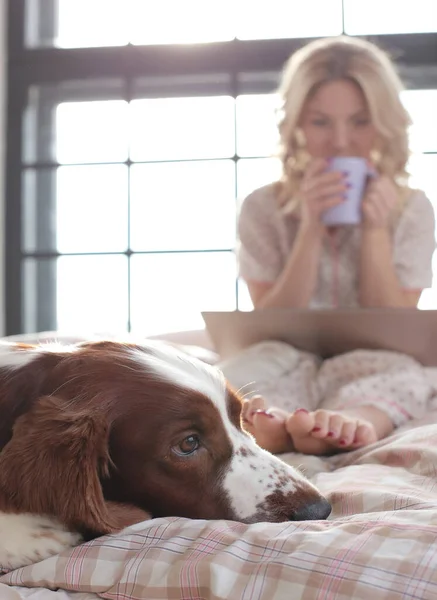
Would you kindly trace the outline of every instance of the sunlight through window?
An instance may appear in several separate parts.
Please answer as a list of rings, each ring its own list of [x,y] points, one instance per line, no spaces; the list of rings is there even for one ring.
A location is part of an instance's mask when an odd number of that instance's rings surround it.
[[[342,0],[272,0],[268,3],[254,2],[250,0],[162,0],[153,3],[146,0],[70,0],[57,0],[58,22],[54,45],[60,47],[84,47],[135,44],[189,44],[228,41],[234,39],[266,39],[339,35],[342,30]]]
[[[345,29],[346,33],[354,35],[407,33],[416,33],[437,31],[437,6],[435,0],[368,0],[364,1],[352,0],[344,0],[345,14]]]
[[[200,310],[235,310],[237,294],[241,311],[253,308],[245,283],[238,280],[235,252],[237,219],[242,200],[256,188],[275,182],[282,175],[278,155],[277,96],[274,92],[280,68],[231,67],[226,63],[220,72],[201,70],[170,77],[166,73],[118,72],[101,80],[66,80],[32,87],[26,116],[23,189],[23,215],[32,225],[23,225],[26,241],[27,271],[38,278],[42,260],[57,288],[58,328],[88,328],[101,331],[124,331],[130,324],[134,332],[146,334],[203,327]],[[31,45],[77,48],[134,45],[193,44],[193,48],[176,48],[176,52],[199,54],[198,44],[221,42],[226,52],[253,45],[245,41],[335,36],[343,32],[359,35],[437,31],[436,0],[297,0],[271,0],[267,3],[242,0],[51,0],[53,27],[42,27],[35,6],[43,7],[43,0],[33,0],[34,30]],[[437,210],[437,89],[416,89],[403,92],[401,98],[413,119],[410,136],[413,153],[409,165],[412,186],[423,188]],[[36,218],[42,205],[54,234],[47,248]],[[437,276],[434,287],[421,295],[420,308],[437,307]],[[137,52],[142,57],[146,51],[113,48],[109,56]],[[282,52],[286,42],[259,44]],[[153,48],[147,48],[147,57],[157,55]],[[39,119],[44,112],[46,120],[41,126]],[[202,47],[202,57],[212,50]],[[50,254],[41,260],[37,252]]]

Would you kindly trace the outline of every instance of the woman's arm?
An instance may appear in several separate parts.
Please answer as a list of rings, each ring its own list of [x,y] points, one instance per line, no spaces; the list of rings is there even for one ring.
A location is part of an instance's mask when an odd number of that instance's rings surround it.
[[[363,228],[361,246],[360,269],[360,280],[359,299],[361,307],[416,307],[422,290],[403,290],[395,270],[393,258],[393,246],[389,229],[381,227],[382,228]]]
[[[423,193],[417,192],[411,197],[399,219],[396,232],[393,236],[390,224],[398,203],[398,191],[389,177],[381,176],[371,183],[363,203],[363,217],[361,246],[359,295],[360,305],[364,307],[417,307],[422,290],[429,285],[432,266],[432,258],[435,246],[435,220],[432,205]]]
[[[346,182],[343,174],[339,172],[326,172],[328,162],[323,159],[314,159],[310,163],[304,175],[298,195],[300,210],[300,222],[298,231],[288,258],[280,274],[274,283],[257,282],[247,277],[247,284],[255,308],[289,308],[304,308],[308,307],[317,285],[319,263],[323,237],[326,233],[326,229],[321,220],[321,216],[324,211],[343,202],[346,189]]]
[[[250,295],[255,308],[271,308],[276,307],[307,308],[314,293],[317,281],[322,235],[319,228],[306,228],[299,230],[289,257],[278,279],[273,283],[264,283],[252,281],[247,282]]]

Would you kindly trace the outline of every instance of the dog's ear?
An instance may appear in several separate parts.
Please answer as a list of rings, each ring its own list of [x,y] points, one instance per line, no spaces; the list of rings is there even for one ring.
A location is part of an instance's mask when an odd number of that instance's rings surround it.
[[[115,532],[131,524],[148,519],[150,515],[136,507],[104,500],[100,478],[108,475],[110,460],[108,448],[109,426],[105,418],[105,413],[93,407],[75,408],[61,398],[46,396],[39,399],[29,412],[19,417],[14,425],[13,436],[0,454],[0,504],[7,510],[52,515],[69,528],[95,536]]]

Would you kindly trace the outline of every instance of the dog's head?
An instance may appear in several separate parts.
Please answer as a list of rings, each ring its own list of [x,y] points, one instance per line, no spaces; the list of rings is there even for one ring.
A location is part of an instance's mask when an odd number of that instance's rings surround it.
[[[14,382],[24,377],[34,396],[14,423],[12,436],[0,454],[0,509],[53,515],[69,527],[95,535],[116,531],[129,524],[146,519],[148,515],[237,520],[244,522],[298,520],[327,517],[331,508],[317,490],[297,471],[257,446],[253,438],[241,428],[241,402],[236,393],[230,389],[220,371],[164,344],[135,345],[111,342],[95,342],[55,352],[49,350],[19,349],[7,372]],[[11,398],[1,410],[10,411]],[[3,378],[3,386],[12,384]]]

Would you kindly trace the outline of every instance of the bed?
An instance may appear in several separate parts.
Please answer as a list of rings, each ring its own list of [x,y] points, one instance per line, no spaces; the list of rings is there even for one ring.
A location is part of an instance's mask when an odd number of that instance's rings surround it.
[[[10,572],[0,577],[0,600],[27,598],[34,600],[87,600],[99,598],[123,600],[150,599],[270,600],[283,599],[304,600],[308,599],[327,600],[437,599],[437,398],[425,419],[411,422],[387,438],[363,450],[325,459],[294,454],[281,455],[285,461],[302,469],[331,501],[334,511],[326,522],[261,523],[249,525],[234,522],[190,520],[181,518],[158,518],[129,527],[119,534],[102,537],[39,563]],[[189,348],[210,361],[214,356],[204,334],[169,337],[172,342],[188,344]],[[48,333],[37,336],[41,340],[61,337]],[[74,341],[82,336],[62,336],[62,341]]]

